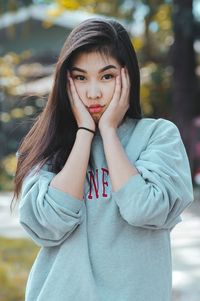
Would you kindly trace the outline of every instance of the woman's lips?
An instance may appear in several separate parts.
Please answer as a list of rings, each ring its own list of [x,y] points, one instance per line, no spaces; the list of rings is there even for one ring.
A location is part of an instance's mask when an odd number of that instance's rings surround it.
[[[103,108],[103,106],[98,106],[100,105],[96,106],[92,106],[88,108],[89,112],[92,113],[96,113],[100,112]]]

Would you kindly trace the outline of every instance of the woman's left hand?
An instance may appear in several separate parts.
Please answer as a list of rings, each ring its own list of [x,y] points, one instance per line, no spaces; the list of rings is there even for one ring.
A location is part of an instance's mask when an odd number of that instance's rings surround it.
[[[122,120],[129,107],[130,86],[130,82],[128,73],[127,69],[123,67],[121,70],[121,75],[116,76],[116,81],[115,88],[113,96],[109,105],[105,111],[102,115],[98,123],[98,126],[101,134],[103,134],[103,132],[107,132],[110,129],[116,129]]]

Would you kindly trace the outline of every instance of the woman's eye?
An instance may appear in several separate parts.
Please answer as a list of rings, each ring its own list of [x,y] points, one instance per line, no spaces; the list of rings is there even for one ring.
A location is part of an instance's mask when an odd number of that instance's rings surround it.
[[[85,77],[81,75],[78,75],[73,77],[77,80],[83,81]]]
[[[109,74],[105,74],[103,77],[106,79],[114,78],[113,77],[113,75]]]

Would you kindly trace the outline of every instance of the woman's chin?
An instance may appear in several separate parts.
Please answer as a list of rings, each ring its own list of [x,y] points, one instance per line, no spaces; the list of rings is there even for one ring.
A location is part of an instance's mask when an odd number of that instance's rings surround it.
[[[99,120],[100,120],[101,114],[92,114],[92,117],[95,123],[98,124]]]
[[[99,118],[93,118],[94,121],[96,125],[99,123]]]

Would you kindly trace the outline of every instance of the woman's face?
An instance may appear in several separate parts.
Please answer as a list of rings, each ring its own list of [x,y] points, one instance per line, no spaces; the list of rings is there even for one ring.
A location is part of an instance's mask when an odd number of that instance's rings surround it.
[[[119,63],[115,58],[111,57],[106,57],[97,52],[90,53],[85,53],[79,54],[73,62],[70,70],[70,74],[73,80],[78,94],[83,103],[93,118],[95,122],[98,122],[101,116],[108,106],[111,100],[114,93],[116,76],[120,74],[121,65]],[[93,107],[99,105],[102,107]]]

